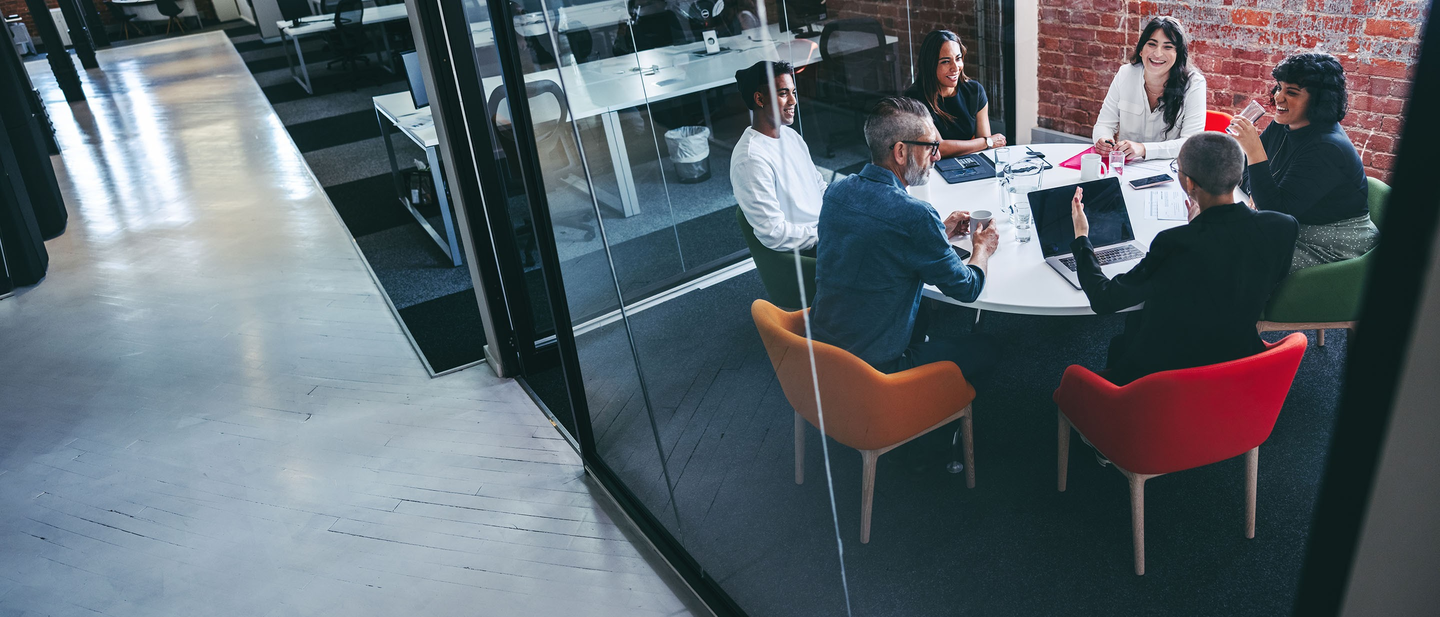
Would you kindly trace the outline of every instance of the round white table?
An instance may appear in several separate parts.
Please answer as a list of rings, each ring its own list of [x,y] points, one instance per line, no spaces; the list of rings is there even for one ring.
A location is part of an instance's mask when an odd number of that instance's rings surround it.
[[[926,187],[912,187],[911,192],[934,205],[942,220],[955,210],[989,210],[994,213],[1000,237],[997,251],[990,257],[984,289],[974,302],[963,303],[946,296],[933,286],[926,285],[923,294],[941,301],[983,310],[1032,315],[1094,315],[1084,293],[1074,288],[1045,262],[1038,241],[1038,231],[1032,227],[1032,240],[1024,243],[1016,242],[1014,226],[1009,223],[1008,205],[1013,202],[1029,204],[1024,194],[1012,194],[1002,188],[998,179],[948,184],[933,169]],[[1131,163],[1121,177],[1122,190],[1137,241],[1148,247],[1159,231],[1187,223],[1183,221],[1162,221],[1149,217],[1147,193],[1181,190],[1176,182],[1142,190],[1134,190],[1125,181],[1169,172],[1169,159]],[[1043,153],[1054,167],[1043,172],[1041,189],[1080,183],[1080,172],[1059,165],[1089,146],[1085,144],[1040,144],[1029,147]],[[1028,157],[1025,146],[1011,146],[1011,157]],[[966,238],[954,243],[970,250],[970,240]],[[993,150],[985,153],[993,159]]]

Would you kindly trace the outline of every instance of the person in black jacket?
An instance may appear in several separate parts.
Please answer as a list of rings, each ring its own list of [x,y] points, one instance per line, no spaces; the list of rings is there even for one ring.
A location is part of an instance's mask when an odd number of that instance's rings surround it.
[[[1373,248],[1378,239],[1378,231],[1370,219],[1368,209],[1368,183],[1359,154],[1340,124],[1347,111],[1346,77],[1338,59],[1323,53],[1304,53],[1288,57],[1271,72],[1277,82],[1271,94],[1275,117],[1262,134],[1248,121],[1237,116],[1231,126],[1249,160],[1247,187],[1257,208],[1285,213],[1295,217],[1301,227],[1290,271],[1358,257]]]
[[[1071,204],[1076,239],[1072,243],[1081,286],[1096,314],[1113,313],[1144,303],[1144,308],[1127,316],[1124,333],[1110,342],[1107,379],[1122,385],[1151,373],[1218,363],[1253,355],[1265,349],[1255,327],[1270,293],[1288,272],[1298,232],[1297,220],[1283,213],[1253,210],[1243,203],[1233,203],[1233,192],[1243,176],[1244,160],[1237,140],[1218,132],[1205,132],[1188,139],[1178,153],[1178,181],[1188,198],[1190,223],[1158,233],[1145,257],[1130,271],[1109,280],[1102,272],[1088,237],[1089,228],[1079,187]]]

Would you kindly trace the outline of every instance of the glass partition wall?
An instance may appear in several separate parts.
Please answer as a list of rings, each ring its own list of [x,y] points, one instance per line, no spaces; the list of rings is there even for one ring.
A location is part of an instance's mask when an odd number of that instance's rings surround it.
[[[1069,440],[1067,492],[1057,491],[1057,415],[1051,397],[1068,365],[1103,368],[1106,348],[1125,318],[1043,308],[980,313],[929,289],[916,317],[924,339],[991,341],[981,352],[990,370],[887,377],[818,337],[806,311],[816,289],[812,243],[772,250],[750,231],[761,221],[736,208],[759,199],[735,183],[771,182],[773,193],[803,194],[777,182],[815,181],[826,185],[896,179],[890,171],[866,166],[874,157],[864,137],[864,114],[878,99],[903,93],[927,71],[945,72],[939,58],[923,58],[922,42],[932,30],[950,29],[962,43],[963,75],[986,91],[985,121],[1013,145],[1029,138],[1015,135],[1011,2],[525,0],[463,4],[485,105],[467,101],[467,122],[483,121],[505,180],[508,203],[487,203],[491,222],[525,275],[501,282],[514,313],[524,312],[534,325],[515,333],[557,360],[525,363],[522,379],[575,439],[588,464],[716,610],[756,615],[1214,613],[1221,596],[1247,599],[1235,613],[1282,613],[1292,597],[1314,490],[1285,490],[1314,484],[1328,437],[1303,426],[1326,426],[1338,385],[1292,394],[1260,483],[1261,494],[1278,494],[1261,509],[1257,541],[1240,534],[1244,497],[1244,457],[1150,482],[1149,568],[1139,577],[1129,484],[1079,439]],[[941,185],[908,190],[938,211],[991,209],[1002,232],[1000,252],[1039,251],[1019,241],[1007,206],[1020,200],[991,180],[960,203]],[[789,63],[794,75],[766,73],[761,92],[743,96],[735,72],[765,61]],[[846,265],[862,273],[820,273],[820,278],[883,289],[879,258]],[[807,216],[796,202],[779,197],[771,206],[789,220]],[[769,137],[789,120],[788,101],[798,99],[791,140]],[[870,251],[899,251],[920,236],[891,233],[891,244]],[[877,215],[866,230],[904,225]],[[732,162],[758,171],[732,177]],[[1099,52],[1119,64],[1124,48]],[[1058,171],[1039,184],[1066,183]],[[927,146],[905,144],[906,157]]]

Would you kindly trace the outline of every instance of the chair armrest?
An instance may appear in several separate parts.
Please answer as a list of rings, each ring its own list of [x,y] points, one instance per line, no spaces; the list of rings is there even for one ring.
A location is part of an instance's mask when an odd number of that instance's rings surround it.
[[[1278,323],[1327,322],[1353,321],[1357,319],[1364,286],[1373,249],[1358,258],[1306,268],[1293,273],[1284,279],[1272,294],[1263,315],[1264,320]]]

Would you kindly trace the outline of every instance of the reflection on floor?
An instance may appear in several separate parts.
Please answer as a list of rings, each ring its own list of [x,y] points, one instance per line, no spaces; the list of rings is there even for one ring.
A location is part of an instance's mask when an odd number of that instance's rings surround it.
[[[1127,484],[1118,472],[1098,467],[1087,447],[1072,446],[1068,492],[1055,491],[1055,411],[1050,397],[1067,364],[1102,365],[1108,339],[1122,328],[1119,316],[1047,318],[987,313],[979,327],[1007,344],[994,385],[975,402],[978,487],[967,491],[963,475],[947,474],[950,432],[940,431],[880,458],[871,542],[859,544],[860,456],[831,441],[830,450],[853,614],[1096,615],[1102,614],[1271,615],[1287,613],[1294,596],[1340,388],[1346,347],[1344,337],[1332,331],[1326,347],[1311,346],[1261,461],[1257,536],[1251,541],[1242,537],[1243,463],[1239,458],[1147,483],[1147,575],[1133,575]],[[765,293],[754,271],[631,316],[679,513],[677,524],[621,323],[586,334],[579,341],[600,452],[712,575],[750,614],[837,615],[845,610],[818,431],[809,428],[805,485],[794,484],[792,415],[750,318],[749,302]],[[931,336],[967,333],[974,312],[945,306]],[[907,458],[929,463],[918,472]]]
[[[254,615],[684,615],[688,611],[597,498],[577,455],[517,385],[479,368],[433,379],[421,368],[321,192],[224,36],[210,33],[100,52],[101,69],[81,73],[89,101],[67,105],[43,62],[28,64],[56,127],[63,154],[53,160],[71,216],[67,233],[49,242],[50,270],[47,280],[0,303],[0,615]]]

